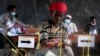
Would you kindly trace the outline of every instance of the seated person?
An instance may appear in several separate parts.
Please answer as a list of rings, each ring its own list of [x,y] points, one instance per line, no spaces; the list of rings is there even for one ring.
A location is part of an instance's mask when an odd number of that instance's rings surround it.
[[[85,30],[84,30],[86,34],[95,35],[99,34],[99,27],[97,26],[96,17],[92,16],[93,17],[90,17],[89,23],[85,28]]]

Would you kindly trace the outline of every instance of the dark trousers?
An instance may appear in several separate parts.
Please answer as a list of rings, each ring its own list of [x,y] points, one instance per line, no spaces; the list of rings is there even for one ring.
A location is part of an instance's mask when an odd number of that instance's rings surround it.
[[[3,34],[1,32],[0,35],[0,49],[3,49],[4,48],[6,43],[6,39],[5,39]]]
[[[13,40],[12,41],[11,37],[6,36],[6,38],[1,32],[0,34],[0,49],[8,48],[6,49],[10,48],[14,48],[12,44],[11,45],[10,40],[13,44],[14,43]],[[8,41],[9,38],[10,41]],[[14,44],[14,45],[15,45],[16,44]]]

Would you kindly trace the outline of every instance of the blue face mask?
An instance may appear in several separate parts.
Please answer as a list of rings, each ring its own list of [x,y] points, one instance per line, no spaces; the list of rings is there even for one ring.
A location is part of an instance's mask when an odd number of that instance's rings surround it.
[[[70,19],[67,19],[66,18],[65,23],[69,24],[71,21]]]

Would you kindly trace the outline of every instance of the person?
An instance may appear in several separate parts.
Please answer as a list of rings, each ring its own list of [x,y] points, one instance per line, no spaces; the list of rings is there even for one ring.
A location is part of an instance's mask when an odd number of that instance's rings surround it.
[[[73,34],[77,32],[78,32],[78,31],[77,27],[75,23],[71,22],[72,18],[72,16],[70,15],[66,15],[64,19],[63,25],[64,24],[65,31],[67,34],[67,36],[68,38],[64,38],[64,40],[65,48],[66,48],[68,53],[72,56],[74,56],[74,54],[72,48],[70,47],[72,44],[72,43],[71,39],[69,39],[69,35]]]
[[[29,27],[28,25],[24,24],[20,21],[18,19],[16,19],[17,14],[16,14],[16,6],[12,4],[11,4],[7,6],[7,12],[1,15],[1,17],[0,17],[0,35],[2,35],[2,37],[0,37],[0,38],[5,39],[4,37],[9,35],[7,35],[7,32],[9,32],[14,26],[17,23],[18,25],[21,25],[22,27]],[[3,43],[4,44],[4,43]],[[7,45],[8,46],[8,45]],[[8,47],[7,47],[8,48]]]
[[[86,25],[85,30],[84,30],[86,34],[95,35],[99,34],[99,30],[100,31],[98,26],[97,25],[96,17],[95,16],[91,16],[89,22],[89,23],[90,24]]]
[[[71,22],[72,18],[72,16],[70,15],[66,15],[64,21],[64,28],[66,28],[66,31],[68,35],[72,34],[76,32],[78,32],[78,31],[77,27],[75,23]]]
[[[55,47],[59,47],[59,44],[57,44],[57,43],[60,43],[60,39],[57,38],[61,37],[61,33],[64,36],[62,38],[63,38],[62,43],[63,41],[66,42],[66,41],[63,40],[66,38],[65,34],[63,34],[65,32],[65,29],[63,27],[64,27],[62,21],[64,17],[66,12],[67,12],[67,7],[65,3],[62,2],[54,2],[50,4],[49,10],[50,10],[51,19],[45,20],[42,22],[41,29],[40,30],[42,31],[41,35],[43,35],[43,33],[47,33],[47,34],[45,34],[45,36],[43,36],[42,37],[40,35],[41,41],[45,39],[45,41],[43,43],[46,41],[46,45],[48,47],[47,43],[48,44],[49,41],[49,44],[50,44],[51,41],[52,45],[54,45]],[[68,52],[68,54],[65,55],[66,56],[68,55],[68,56],[75,56],[73,54],[72,55],[70,51]],[[70,46],[67,48],[67,46],[64,46],[65,49],[67,51],[69,50]],[[56,42],[56,46],[55,46],[55,44],[54,44]],[[49,45],[49,47],[52,47]],[[47,40],[47,41],[46,40]],[[54,40],[54,41],[53,41]]]

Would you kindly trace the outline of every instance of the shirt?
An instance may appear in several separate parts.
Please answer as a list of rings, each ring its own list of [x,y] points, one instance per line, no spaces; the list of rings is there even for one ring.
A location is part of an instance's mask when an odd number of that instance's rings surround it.
[[[64,23],[64,27],[65,27],[67,33],[70,34],[76,32],[78,32],[76,25],[76,24],[71,22],[71,23],[68,24]]]
[[[60,37],[62,33],[63,32],[64,34],[65,30],[63,27],[63,23],[61,21],[61,27],[60,25],[57,27],[54,26],[51,21],[52,21],[52,19],[48,19],[50,20],[47,20],[43,22],[42,22],[41,26],[41,30],[39,31],[43,31],[47,33],[48,35],[48,37]],[[61,31],[62,28],[62,32]],[[46,36],[45,38],[47,38]],[[45,24],[44,25],[44,23],[45,23]],[[43,33],[42,32],[42,34],[43,34]],[[63,36],[64,36],[64,35],[63,34]]]
[[[1,15],[0,20],[0,28],[4,30],[0,31],[0,33],[3,33],[1,34],[6,35],[7,31],[11,28],[12,28],[15,23],[17,23],[22,26],[24,27],[28,26],[22,23],[22,22],[18,20],[13,16],[12,17],[9,13],[5,13]]]

